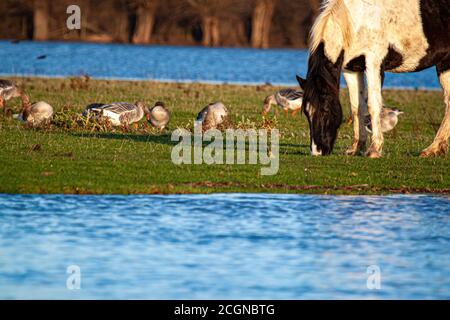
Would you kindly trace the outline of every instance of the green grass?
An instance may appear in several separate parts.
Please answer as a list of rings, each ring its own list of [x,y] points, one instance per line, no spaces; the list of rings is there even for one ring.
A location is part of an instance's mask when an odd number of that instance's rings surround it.
[[[422,159],[417,155],[431,143],[444,113],[441,92],[413,91],[384,91],[385,102],[405,111],[396,129],[385,135],[384,157],[380,159],[343,156],[344,151],[352,142],[352,126],[347,123],[342,125],[333,156],[313,158],[309,154],[309,129],[304,116],[286,117],[280,112],[276,117],[272,112],[271,119],[281,132],[279,173],[273,176],[260,176],[260,165],[173,165],[170,156],[174,142],[170,142],[170,132],[160,133],[142,124],[141,128],[127,132],[120,130],[109,131],[77,125],[69,120],[88,104],[94,102],[131,101],[142,100],[150,104],[158,100],[165,101],[172,112],[171,130],[180,127],[189,128],[199,109],[210,102],[221,100],[230,108],[233,123],[258,127],[262,125],[262,99],[277,88],[268,87],[189,84],[170,84],[147,82],[85,81],[78,79],[15,79],[23,84],[34,101],[43,100],[50,103],[58,114],[58,121],[46,129],[29,129],[9,117],[0,117],[0,193],[92,193],[97,194],[247,192],[272,192],[354,194],[381,194],[403,192],[425,192],[450,193],[450,166],[449,157]],[[343,91],[341,99],[346,117],[350,114],[347,91]],[[20,108],[19,101],[10,101],[7,106],[17,112]]]

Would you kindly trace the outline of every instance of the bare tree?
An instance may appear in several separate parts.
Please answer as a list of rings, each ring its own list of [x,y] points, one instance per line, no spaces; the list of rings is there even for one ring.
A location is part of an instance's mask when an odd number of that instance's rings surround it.
[[[50,35],[49,31],[50,15],[50,0],[34,0],[33,5],[33,21],[34,27],[33,38],[34,40],[43,41],[48,40]]]
[[[132,42],[138,44],[144,44],[150,42],[154,25],[155,15],[157,9],[159,4],[159,0],[133,0],[132,3],[135,9],[136,15],[136,27],[132,38]]]
[[[317,16],[319,13],[321,4],[321,0],[310,0],[309,3],[310,1],[311,10],[314,16]]]
[[[187,0],[192,7],[201,17],[202,22],[203,42],[203,46],[220,46],[220,28],[219,16],[221,9],[226,1],[218,0]]]
[[[245,14],[248,9],[251,1],[235,0],[186,0],[190,5],[201,18],[201,22],[203,35],[203,45],[208,46],[218,46],[224,43],[222,35],[226,36],[230,35],[230,30],[224,30],[224,28],[229,28],[231,23],[234,23],[233,28],[235,33],[239,34],[246,33],[241,29],[245,29],[243,23]],[[240,18],[241,23],[235,23]],[[236,38],[243,37],[234,35]]]
[[[320,0],[153,0],[104,0],[100,1],[88,0],[0,0],[0,39],[27,39],[32,38],[38,40],[58,39],[90,41],[147,43],[192,45],[202,41],[205,46],[245,46],[250,45],[260,48],[274,46],[305,47],[308,31],[319,12]],[[66,9],[69,4],[78,4],[81,8],[82,30],[68,30],[66,26]]]
[[[252,22],[252,40],[251,38],[252,47],[257,48],[268,48],[270,44],[270,31],[272,20],[273,15],[277,1],[278,0],[256,0],[256,2],[253,13]]]
[[[198,27],[199,21],[199,15],[186,0],[164,0],[159,6],[155,15],[155,20],[153,29],[152,40],[153,43],[164,44],[170,43],[171,44],[181,44],[190,45],[195,43],[196,41],[194,37],[194,28]]]
[[[130,33],[128,4],[128,0],[115,0],[111,9],[116,17],[116,25],[112,33],[113,37],[115,41],[124,42],[130,42]]]
[[[307,45],[306,41],[309,30],[309,26],[305,22],[310,14],[310,0],[297,1],[287,0],[277,0],[277,3],[274,14],[272,19],[273,21],[270,33],[270,45],[280,47],[304,47]]]

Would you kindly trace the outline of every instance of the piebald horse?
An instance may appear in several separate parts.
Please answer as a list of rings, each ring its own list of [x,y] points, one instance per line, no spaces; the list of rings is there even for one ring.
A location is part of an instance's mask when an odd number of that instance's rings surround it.
[[[323,10],[312,27],[307,79],[297,78],[304,90],[303,109],[309,123],[311,150],[312,155],[326,155],[331,153],[342,119],[342,110],[339,98],[340,75],[342,70],[348,87],[354,127],[354,142],[346,154],[355,155],[365,150],[367,135],[364,123],[364,117],[368,109],[372,122],[371,144],[366,154],[374,159],[382,155],[383,137],[380,121],[380,114],[382,107],[382,86],[385,71],[398,73],[419,71],[435,65],[444,92],[446,108],[443,121],[432,144],[420,154],[425,157],[446,154],[450,132],[450,0],[329,0],[324,3]]]

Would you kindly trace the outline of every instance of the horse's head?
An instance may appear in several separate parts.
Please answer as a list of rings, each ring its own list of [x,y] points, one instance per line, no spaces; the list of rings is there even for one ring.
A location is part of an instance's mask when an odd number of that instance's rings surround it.
[[[297,79],[304,92],[302,109],[308,119],[310,130],[310,149],[312,155],[327,155],[331,153],[342,121],[342,110],[339,98],[339,90],[340,72],[342,61],[341,57],[337,63],[332,63],[323,53],[323,46],[310,56],[309,62],[307,79],[303,79],[297,76]]]

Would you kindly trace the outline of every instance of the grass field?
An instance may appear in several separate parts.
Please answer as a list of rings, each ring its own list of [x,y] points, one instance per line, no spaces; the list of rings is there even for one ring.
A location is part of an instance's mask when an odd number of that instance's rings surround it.
[[[263,98],[277,89],[270,86],[246,86],[155,83],[151,82],[88,81],[81,79],[13,79],[24,85],[33,101],[43,100],[51,104],[57,113],[53,124],[43,129],[30,129],[8,116],[0,116],[0,193],[76,193],[89,194],[177,193],[244,192],[356,194],[372,194],[428,192],[450,193],[450,157],[419,159],[419,152],[431,143],[444,113],[444,107],[441,92],[384,90],[385,103],[399,108],[405,112],[395,130],[385,135],[384,158],[370,159],[363,157],[349,157],[342,154],[352,141],[352,125],[347,122],[342,125],[333,156],[313,158],[309,154],[309,130],[305,116],[287,117],[280,111],[277,116],[272,112],[269,120],[280,132],[280,169],[275,176],[260,176],[260,165],[174,165],[171,160],[171,149],[177,143],[170,140],[170,131],[178,127],[191,128],[196,113],[207,103],[221,100],[228,106],[235,126],[259,128],[264,124],[261,114]],[[128,101],[133,102],[139,100],[152,104],[158,100],[164,101],[173,114],[169,130],[161,133],[141,123],[140,128],[125,132],[121,129],[107,130],[90,125],[86,127],[77,123],[75,117],[87,104],[97,102]],[[341,99],[346,117],[350,115],[347,90],[343,90]],[[21,102],[12,100],[7,104],[15,113],[19,112]]]

